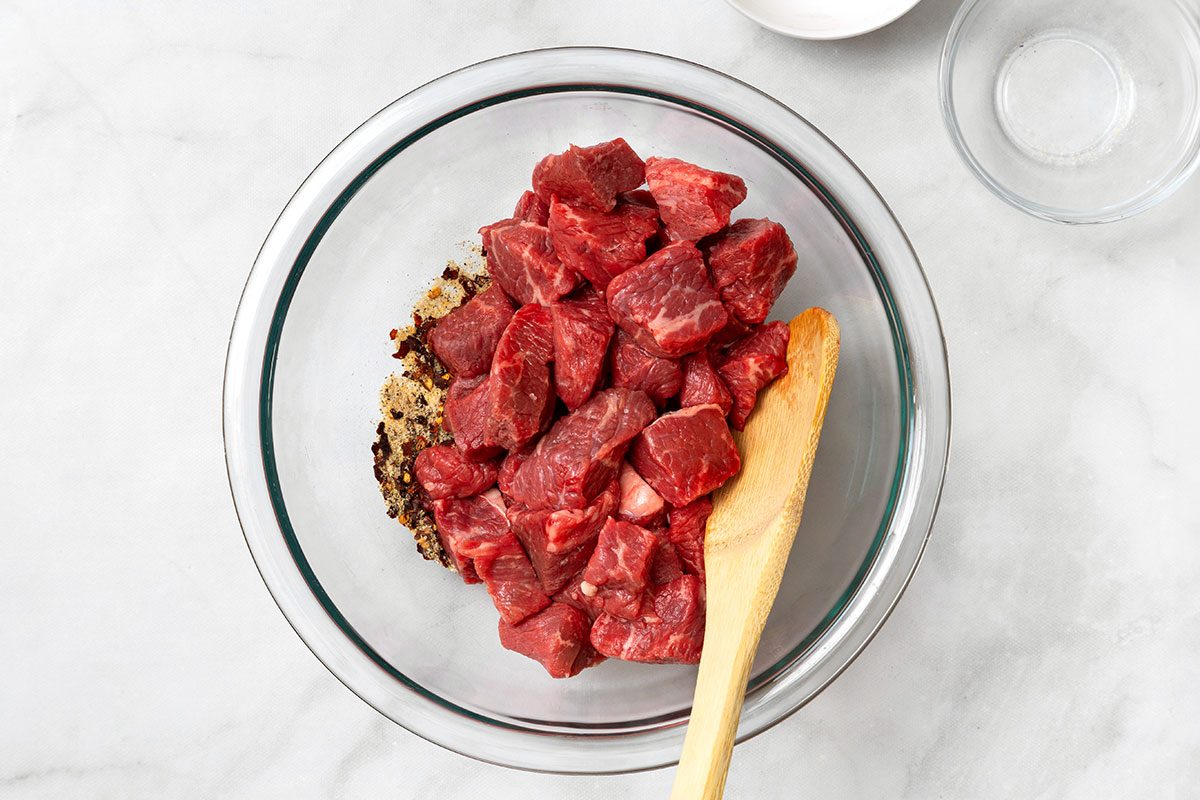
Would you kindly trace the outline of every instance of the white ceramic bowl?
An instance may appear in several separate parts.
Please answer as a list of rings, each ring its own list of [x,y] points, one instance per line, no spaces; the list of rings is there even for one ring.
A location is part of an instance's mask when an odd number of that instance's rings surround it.
[[[818,40],[844,39],[864,34],[889,24],[911,10],[920,0],[726,0],[731,6],[763,27],[791,37]]]

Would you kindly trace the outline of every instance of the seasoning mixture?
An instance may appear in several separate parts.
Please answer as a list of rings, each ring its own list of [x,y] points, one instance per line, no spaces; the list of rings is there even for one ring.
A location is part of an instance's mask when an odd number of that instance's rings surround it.
[[[471,246],[467,255],[458,261],[451,260],[413,307],[411,323],[390,333],[395,349],[393,357],[400,361],[400,370],[388,376],[380,390],[381,417],[371,449],[374,456],[374,473],[385,501],[388,514],[410,530],[423,557],[453,569],[453,564],[441,545],[432,514],[422,501],[413,466],[417,454],[428,446],[449,443],[452,437],[443,427],[443,403],[451,377],[429,348],[427,338],[437,321],[489,286],[491,281],[483,265],[479,246]]]

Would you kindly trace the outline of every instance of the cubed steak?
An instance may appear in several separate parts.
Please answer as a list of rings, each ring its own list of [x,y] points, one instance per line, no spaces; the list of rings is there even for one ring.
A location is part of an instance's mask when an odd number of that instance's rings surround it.
[[[658,545],[658,538],[652,532],[632,523],[609,518],[601,530],[594,550],[583,573],[583,580],[597,589],[621,589],[640,594],[648,585],[651,564]]]
[[[503,647],[538,661],[553,678],[571,677],[596,660],[588,645],[589,620],[585,613],[568,604],[556,602],[517,625],[508,624],[502,617],[499,624],[499,637]]]
[[[548,203],[555,197],[569,204],[604,211],[613,210],[618,193],[638,188],[645,181],[645,164],[622,137],[610,141],[586,147],[571,146],[563,153],[546,156],[534,169],[532,181],[534,192]]]
[[[598,616],[605,611],[604,607],[603,598],[599,598],[595,589],[591,584],[586,584],[586,593],[584,589],[585,583],[582,570],[570,578],[559,591],[551,597],[556,602],[563,602],[585,612],[591,622]]]
[[[715,334],[710,341],[710,347],[715,349],[724,348],[743,338],[753,331],[753,326],[742,322],[733,315],[729,315],[729,319],[725,327]]]
[[[433,509],[439,537],[446,553],[450,555],[456,568],[466,583],[479,583],[480,579],[476,571],[472,554],[479,552],[482,544],[499,539],[510,531],[503,499],[495,490],[466,498],[450,498],[433,501]]]
[[[732,345],[717,371],[733,396],[734,403],[730,418],[732,426],[737,430],[743,429],[756,403],[758,392],[772,381],[786,373],[788,368],[786,358],[790,332],[786,322],[774,321],[760,326],[749,335]]]
[[[629,452],[629,461],[642,477],[672,506],[683,506],[719,487],[740,469],[740,459],[723,413],[716,405],[690,407],[665,414],[647,426],[635,440]]]
[[[503,620],[514,625],[551,604],[550,599],[543,589],[530,561],[517,538],[509,532],[494,539],[477,542],[469,552],[478,576],[482,579],[493,602]]]
[[[435,519],[444,548],[452,555],[465,581],[469,583],[483,581],[494,604],[504,620],[514,624],[548,606],[550,602],[521,544],[511,531],[503,499],[497,490],[492,490],[470,498],[436,500],[434,504]]]
[[[508,517],[514,532],[524,545],[543,588],[550,593],[557,591],[575,574],[585,566],[601,529],[607,519],[616,511],[619,493],[618,484],[614,481],[592,504],[582,509],[530,509],[517,503],[508,508]]]
[[[532,191],[527,190],[520,197],[513,213],[513,220],[525,221],[544,226],[549,222],[549,204]]]
[[[511,490],[512,482],[520,466],[533,452],[534,444],[530,443],[518,450],[514,450],[506,454],[501,463],[497,475],[497,484],[503,495],[511,497]]]
[[[646,259],[646,241],[657,233],[659,226],[658,214],[652,209],[640,204],[619,202],[611,212],[596,211],[580,206],[572,206],[562,202],[553,202],[550,207],[548,225],[555,251],[562,263],[579,273],[602,293],[613,278]]]
[[[448,388],[443,410],[444,425],[453,435],[455,445],[472,461],[486,461],[500,454],[501,448],[486,441],[486,424],[490,408],[490,383],[486,375],[475,378],[461,378],[453,380]]]
[[[603,374],[605,358],[615,326],[608,314],[605,300],[592,289],[586,288],[573,295],[551,304],[553,327],[554,380],[557,393],[569,410],[574,410],[584,403],[596,390]]]
[[[728,315],[709,279],[702,255],[690,242],[677,242],[660,250],[643,262],[619,275],[609,284],[607,294],[610,316],[646,350],[658,356],[677,358],[704,347],[712,336],[726,326]]]
[[[651,158],[646,161],[645,172],[648,185],[671,239],[695,242],[704,237],[717,232],[729,224],[731,211],[746,198],[746,188],[742,179],[734,175],[705,169],[693,164],[674,158]]]
[[[494,461],[472,462],[459,448],[446,445],[435,445],[422,450],[415,459],[414,468],[418,482],[431,499],[460,498],[479,494],[497,482],[498,466]]]
[[[704,610],[703,583],[695,575],[684,575],[652,590],[640,616],[630,621],[606,612],[600,614],[593,624],[590,635],[591,644],[603,655],[633,661],[656,663],[698,663],[702,651],[704,632]]]
[[[662,521],[665,514],[665,504],[663,498],[627,463],[622,463],[618,476],[620,495],[617,511],[618,518],[645,527],[657,525]]]
[[[642,206],[655,212],[656,219],[658,216],[658,208],[652,194],[646,189],[639,188],[623,193],[619,196],[619,201],[630,204]]]
[[[721,378],[712,362],[712,356],[709,347],[685,356],[682,362],[683,376],[682,387],[679,395],[681,407],[711,404],[719,406],[724,414],[728,415],[733,408],[733,397]]]
[[[551,371],[549,365],[553,358],[553,322],[550,310],[544,306],[529,303],[517,311],[500,338],[490,372],[489,410],[485,421],[485,442],[509,450],[519,449],[543,431],[549,423],[554,405]]]
[[[783,226],[768,219],[743,219],[735,222],[712,243],[707,250],[708,262],[714,283],[727,310],[734,316],[748,324],[762,323],[797,268],[797,254]]]
[[[674,580],[685,573],[683,563],[677,550],[668,537],[666,528],[657,528],[653,530],[657,539],[657,543],[651,567],[650,578],[651,585],[660,585]]]
[[[640,346],[627,332],[618,329],[612,351],[611,362],[611,381],[613,386],[643,391],[661,408],[668,400],[678,394],[683,383],[683,373],[678,361],[653,355]]]
[[[707,522],[713,508],[711,498],[704,496],[685,506],[671,509],[668,516],[669,522],[667,537],[674,546],[686,573],[704,577],[704,544]]]
[[[428,342],[435,355],[455,377],[476,377],[488,373],[499,338],[513,316],[512,304],[499,286],[492,286],[438,321],[428,335]]]
[[[549,431],[538,443],[533,453],[518,469],[512,483],[512,497],[530,508],[568,509],[585,507],[613,481],[630,442],[656,415],[654,404],[644,392],[618,388],[610,388],[599,392],[579,408],[556,421]]]
[[[536,303],[545,305],[570,292],[578,282],[578,275],[560,261],[555,253],[548,228],[531,222],[507,221],[484,227],[481,231],[489,274],[509,296],[523,304]]]

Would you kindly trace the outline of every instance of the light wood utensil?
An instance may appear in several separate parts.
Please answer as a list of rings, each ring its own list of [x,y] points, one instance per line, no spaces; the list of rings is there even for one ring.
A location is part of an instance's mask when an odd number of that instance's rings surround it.
[[[763,391],[744,432],[736,436],[742,459],[742,470],[714,495],[714,510],[708,522],[704,549],[707,601],[705,638],[689,726],[671,794],[672,800],[715,800],[722,797],[749,672],[768,613],[773,605],[802,514],[805,497],[839,355],[840,333],[833,315],[821,308],[811,308],[789,322],[788,373]]]

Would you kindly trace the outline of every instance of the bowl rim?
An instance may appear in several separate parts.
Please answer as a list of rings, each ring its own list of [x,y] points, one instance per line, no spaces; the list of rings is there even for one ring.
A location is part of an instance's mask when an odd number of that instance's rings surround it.
[[[958,9],[947,32],[940,55],[938,71],[939,105],[944,124],[956,152],[968,169],[989,191],[1009,205],[1037,218],[1069,225],[1100,224],[1122,220],[1151,209],[1174,194],[1200,168],[1200,112],[1194,118],[1188,143],[1173,166],[1164,172],[1145,188],[1121,201],[1103,207],[1091,209],[1073,209],[1043,204],[1010,189],[986,169],[967,142],[960,126],[953,96],[954,67],[961,44],[961,38],[969,23],[991,0],[965,0]],[[1180,0],[1167,0],[1186,22],[1194,44],[1200,46],[1200,31],[1195,14]]]
[[[664,752],[660,735],[653,753],[644,749],[598,766],[558,754],[553,758],[515,758],[502,747],[465,747],[452,736],[470,733],[429,708],[407,707],[404,719],[386,711],[348,673],[362,672],[317,631],[300,628],[312,620],[303,608],[306,599],[290,590],[277,564],[266,557],[266,536],[281,537],[280,520],[265,512],[259,495],[269,488],[261,459],[256,466],[247,443],[255,421],[246,419],[245,404],[255,371],[245,369],[257,355],[262,366],[260,376],[265,382],[273,365],[252,344],[260,338],[250,317],[267,286],[267,275],[296,244],[297,224],[312,216],[325,178],[346,169],[351,147],[379,134],[383,115],[408,112],[444,81],[520,62],[537,62],[544,68],[578,69],[581,64],[632,59],[645,66],[686,71],[691,77],[713,81],[771,109],[771,113],[799,128],[830,156],[855,184],[854,188],[881,213],[889,247],[898,248],[912,267],[901,278],[922,319],[921,383],[910,387],[922,402],[921,444],[918,460],[903,462],[904,470],[894,490],[915,493],[900,525],[885,520],[889,538],[908,536],[903,564],[895,564],[898,551],[889,551],[888,569],[876,574],[884,541],[861,569],[873,573],[868,600],[876,599],[884,583],[890,583],[883,606],[860,603],[867,584],[859,582],[848,595],[847,605],[822,632],[822,638],[846,619],[851,604],[857,604],[852,624],[843,631],[857,633],[848,645],[846,637],[813,644],[795,663],[816,650],[823,658],[838,648],[837,663],[807,689],[739,733],[739,742],[775,725],[817,695],[853,661],[890,615],[920,561],[941,493],[950,444],[950,384],[943,332],[927,281],[906,234],[876,190],[844,153],[799,115],[753,87],[707,67],[658,54],[616,48],[572,47],[526,51],[502,56],[456,70],[427,83],[386,106],[353,131],[318,164],[285,205],[259,251],[241,297],[230,336],[223,392],[223,428],[228,479],[244,537],[266,586],[288,622],[318,659],[346,686],[376,710],[419,736],[456,752],[499,765],[541,771],[583,774],[630,772],[674,764],[675,746]],[[606,737],[514,732],[527,748],[556,738],[569,741],[589,740],[588,747],[599,747]],[[873,247],[854,229],[856,242],[869,253]],[[661,729],[679,737],[682,722]],[[287,280],[297,279],[292,258]],[[644,730],[621,735],[628,738],[645,736]],[[310,228],[300,238],[307,242],[314,232]],[[316,209],[323,220],[329,209]]]
[[[727,4],[744,16],[762,27],[789,37],[817,41],[832,41],[852,38],[876,31],[898,20],[918,5],[922,0],[901,0],[895,10],[891,10],[868,22],[863,22],[856,26],[843,26],[831,28],[813,28],[790,24],[779,17],[770,17],[749,8],[746,0],[725,0]]]

